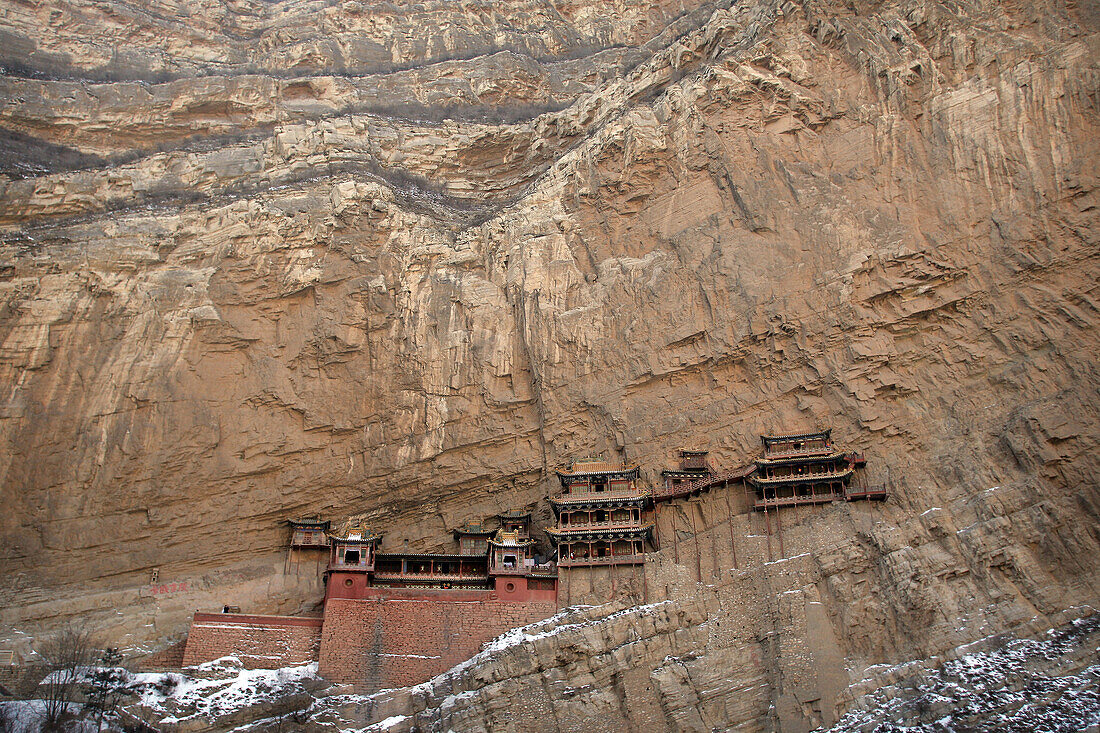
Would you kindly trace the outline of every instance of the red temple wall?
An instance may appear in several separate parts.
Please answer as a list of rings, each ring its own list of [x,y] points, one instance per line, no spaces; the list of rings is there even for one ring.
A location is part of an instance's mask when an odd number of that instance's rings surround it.
[[[283,666],[303,664],[317,660],[320,647],[322,618],[268,616],[237,614],[196,613],[185,645],[182,662],[184,666],[193,666],[229,655],[237,656],[245,668],[274,668]]]
[[[496,598],[503,601],[516,602],[540,602],[557,604],[557,584],[555,580],[536,578],[529,578],[522,576],[497,576],[493,579]]]
[[[368,576],[363,572],[354,572],[332,571],[327,579],[326,598],[363,598],[369,587]]]
[[[373,588],[374,597],[359,599],[333,598],[327,602],[320,649],[320,673],[330,680],[351,685],[366,693],[424,682],[478,653],[482,644],[510,629],[549,617],[558,610],[555,602],[516,603],[493,599],[494,591],[470,591]]]

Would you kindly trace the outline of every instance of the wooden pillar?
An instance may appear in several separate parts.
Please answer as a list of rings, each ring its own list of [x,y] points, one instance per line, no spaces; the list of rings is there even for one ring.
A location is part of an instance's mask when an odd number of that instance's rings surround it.
[[[738,569],[738,564],[736,551],[734,527],[732,521],[732,506],[730,496],[730,489],[727,481],[725,488],[725,494],[728,516],[728,521],[731,545],[732,561],[734,569]]]
[[[697,582],[701,582],[701,554],[699,546],[698,534],[696,528],[695,513],[692,509],[691,514],[692,527],[696,553],[697,577]],[[690,501],[687,507],[692,508]]]
[[[676,521],[676,515],[674,512],[671,523],[673,540],[674,558],[674,563],[679,564],[678,543],[678,534],[675,527]]]
[[[717,544],[715,539],[716,531],[716,526],[712,525],[710,529],[710,542],[712,561],[712,577],[716,577],[720,575],[719,566],[719,561],[717,548]]]
[[[659,529],[659,503],[654,502],[654,543],[656,547],[655,549],[659,551],[660,550]]]
[[[781,558],[786,557],[784,547],[782,535],[781,516],[781,510],[777,507],[776,514],[776,521],[778,533],[779,550]]]
[[[771,525],[768,513],[768,503],[767,492],[765,488],[763,498],[763,509],[766,527],[766,536],[768,555],[768,561],[770,562],[774,560],[772,549],[771,536]]]

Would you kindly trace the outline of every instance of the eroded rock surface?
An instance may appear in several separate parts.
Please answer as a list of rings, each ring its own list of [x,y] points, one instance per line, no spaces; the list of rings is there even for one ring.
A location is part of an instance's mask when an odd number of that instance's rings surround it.
[[[838,442],[867,454],[869,481],[891,489],[887,504],[784,511],[783,546],[743,509],[706,500],[674,507],[684,547],[701,537],[696,559],[670,558],[667,543],[645,576],[648,601],[671,600],[685,639],[733,603],[739,625],[775,612],[820,636],[789,634],[745,681],[771,679],[741,707],[707,708],[751,650],[738,642],[693,667],[688,660],[648,683],[683,689],[682,728],[775,715],[809,722],[836,714],[863,668],[929,656],[1001,630],[1047,628],[1098,597],[1097,153],[1099,84],[1097,18],[1085,3],[770,2],[706,5],[421,4],[401,13],[363,4],[205,2],[0,4],[4,55],[0,203],[0,535],[0,622],[5,645],[26,652],[27,637],[79,616],[130,648],[154,648],[181,634],[191,611],[231,603],[253,612],[296,612],[320,600],[316,569],[286,562],[283,518],[368,512],[390,549],[440,547],[457,524],[528,505],[547,523],[552,468],[579,454],[641,461],[651,483],[679,447],[707,448],[718,465],[739,466],[756,454],[759,432],[832,426]]]

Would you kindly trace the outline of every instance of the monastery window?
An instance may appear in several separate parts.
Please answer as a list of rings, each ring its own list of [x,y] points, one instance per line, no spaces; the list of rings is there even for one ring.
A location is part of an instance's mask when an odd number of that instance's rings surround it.
[[[595,512],[595,522],[603,522],[607,520],[607,513],[603,510],[599,510]]]
[[[360,560],[360,552],[357,550],[345,550],[344,555],[344,564],[359,564]]]
[[[516,555],[505,555],[503,559],[503,563],[504,567],[509,568],[514,568],[516,565]]]

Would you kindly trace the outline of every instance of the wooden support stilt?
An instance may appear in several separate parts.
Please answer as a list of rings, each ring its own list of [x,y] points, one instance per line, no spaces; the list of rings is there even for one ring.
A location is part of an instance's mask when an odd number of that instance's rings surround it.
[[[715,538],[716,534],[717,525],[712,525],[709,529],[709,537],[711,550],[712,568],[712,578],[720,576],[719,565],[719,559],[717,547],[717,543]]]
[[[749,534],[753,534],[753,526],[755,522],[753,518],[756,513],[755,510],[755,497],[753,493],[750,493],[749,482],[746,480],[743,485],[744,492],[749,515]]]
[[[655,548],[658,552],[660,549],[660,543],[659,532],[660,524],[659,515],[660,505],[658,503],[654,505],[654,542]]]
[[[675,565],[680,563],[678,549],[678,535],[675,524],[676,524],[676,514],[675,511],[672,515],[671,527],[673,540],[674,560]]]
[[[693,535],[695,546],[695,550],[697,570],[697,582],[701,582],[701,554],[699,544],[698,534],[696,526],[694,507],[689,503],[689,508],[692,508],[691,516]]]
[[[763,510],[766,527],[766,536],[769,562],[773,561],[774,559],[771,540],[771,527],[770,518],[768,512],[768,502],[766,493],[763,499]]]
[[[781,519],[780,516],[781,512],[778,507],[776,510],[776,516],[777,532],[779,545],[780,557],[782,558],[786,557],[783,543]]]
[[[727,481],[725,488],[726,488],[725,494],[727,509],[730,538],[731,545],[732,561],[734,569],[738,569],[738,565],[735,541],[735,534],[732,519],[732,508],[728,483]]]

